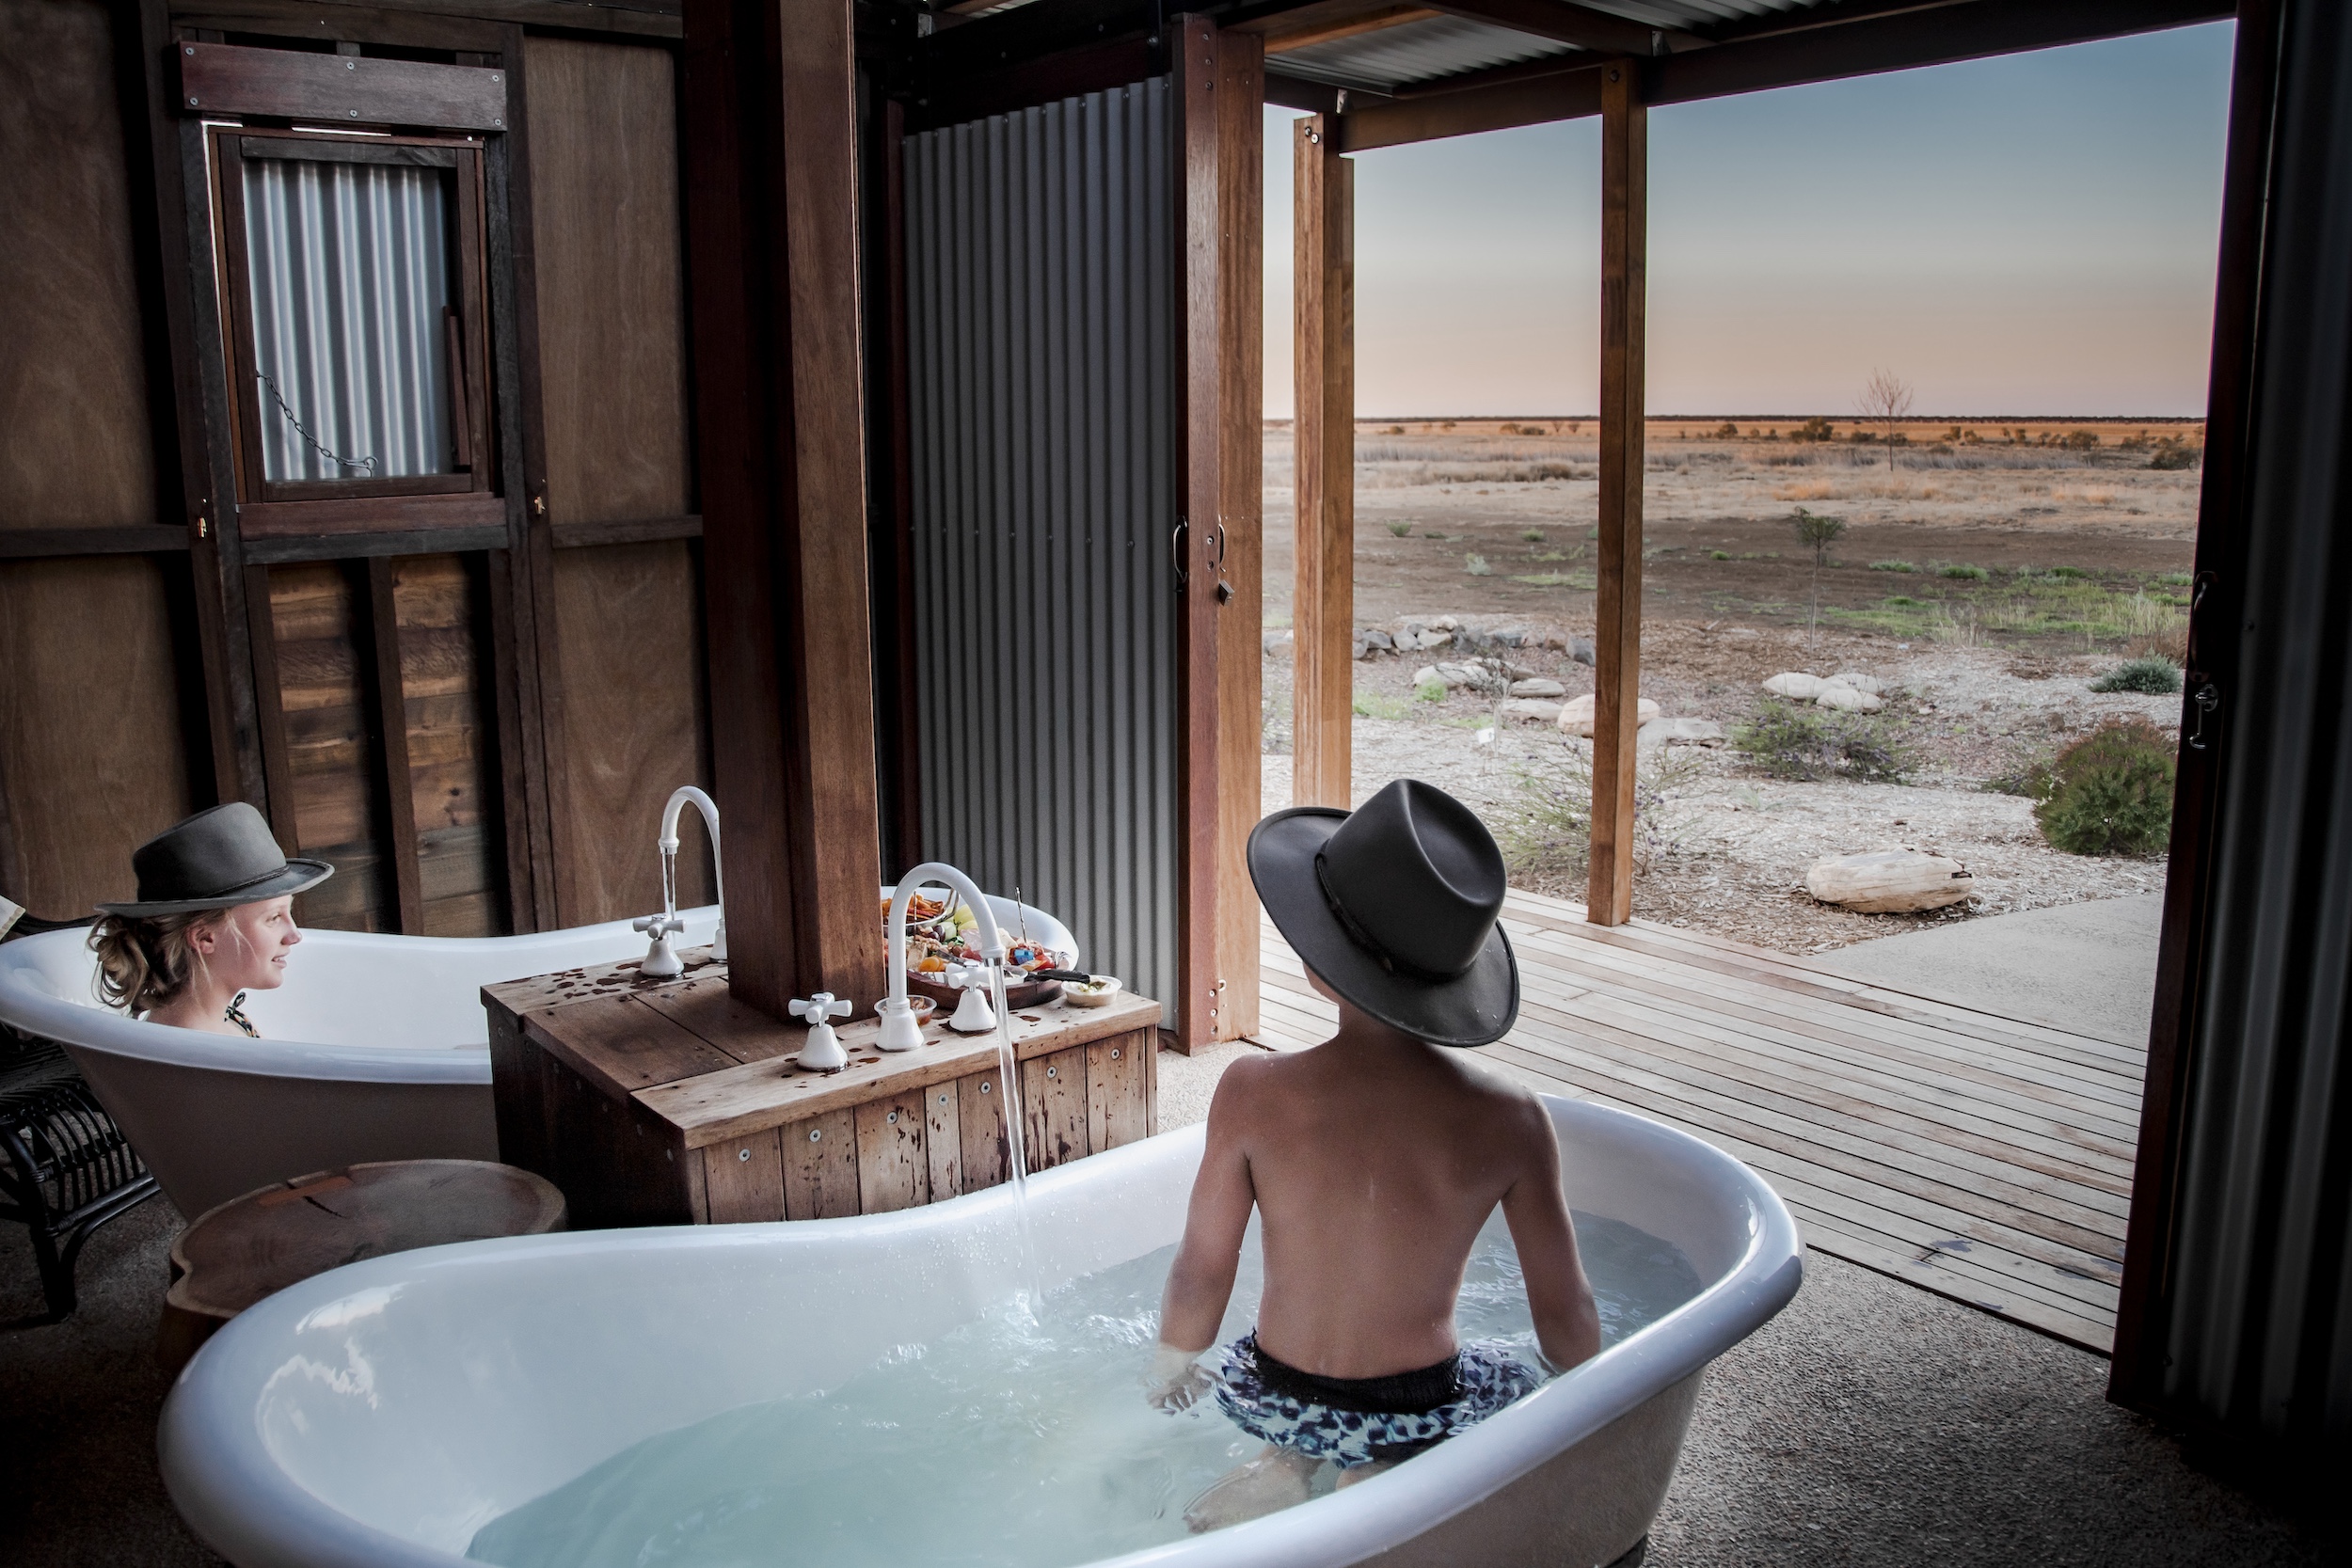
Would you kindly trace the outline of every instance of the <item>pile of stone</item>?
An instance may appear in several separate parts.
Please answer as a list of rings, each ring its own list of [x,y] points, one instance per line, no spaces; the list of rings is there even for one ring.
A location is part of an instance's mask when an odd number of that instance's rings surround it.
[[[1868,712],[1883,708],[1885,684],[1875,677],[1858,672],[1842,672],[1824,678],[1800,672],[1784,672],[1762,683],[1766,691],[1792,702],[1808,703],[1836,710]]]
[[[1594,661],[1593,646],[1588,639],[1572,638],[1555,629],[1532,628],[1521,623],[1443,614],[1433,616],[1407,616],[1385,626],[1356,628],[1353,646],[1354,656],[1359,661],[1384,655],[1406,655],[1449,647],[1470,654],[1501,655],[1512,650],[1549,650],[1567,652],[1573,659],[1589,664]]]

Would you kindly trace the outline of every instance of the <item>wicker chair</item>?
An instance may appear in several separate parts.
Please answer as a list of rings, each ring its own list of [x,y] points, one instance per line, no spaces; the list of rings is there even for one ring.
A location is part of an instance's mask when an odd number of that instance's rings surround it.
[[[13,1220],[28,1226],[51,1322],[65,1319],[75,1307],[74,1265],[80,1250],[97,1227],[157,1194],[157,1183],[56,1043],[0,1028],[0,1220]]]

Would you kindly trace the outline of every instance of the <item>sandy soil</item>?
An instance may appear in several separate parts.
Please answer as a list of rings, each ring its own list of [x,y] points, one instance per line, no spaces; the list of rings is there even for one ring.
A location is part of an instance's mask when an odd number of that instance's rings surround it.
[[[2074,857],[2044,844],[2025,800],[1985,790],[2110,719],[2133,715],[2175,729],[2179,698],[2091,693],[2088,685],[2131,651],[2177,651],[2192,546],[2198,472],[2145,468],[2147,452],[2114,446],[2137,428],[2106,426],[2097,452],[2032,446],[1905,451],[1890,479],[1883,448],[1805,447],[1793,466],[1788,443],[1687,441],[1653,430],[1646,507],[1644,692],[1666,711],[1738,726],[1756,716],[1763,679],[1783,670],[1868,672],[1890,684],[1881,729],[1903,754],[1905,784],[1788,783],[1761,776],[1728,748],[1674,747],[1682,774],[1655,816],[1667,844],[1636,879],[1636,912],[1791,952],[1814,952],[1931,923],[2160,889],[2163,862]],[[1590,634],[1590,478],[1503,480],[1496,474],[1591,466],[1588,435],[1535,439],[1482,429],[1405,438],[1359,431],[1358,624],[1449,613]],[[1438,702],[1416,701],[1410,675],[1429,654],[1357,664],[1356,787],[1359,798],[1400,774],[1439,782],[1502,824],[1513,813],[1524,774],[1566,743],[1549,726],[1496,721],[1490,702],[1459,690]],[[1816,904],[1801,888],[1814,859],[1894,844],[1946,853],[1971,867],[1980,893],[1970,906],[1924,916],[1863,916]],[[1272,430],[1267,444],[1268,623],[1287,624],[1291,520],[1287,431]],[[1280,647],[1267,657],[1267,809],[1288,801],[1289,660]],[[1821,571],[1818,630],[1810,600],[1813,563],[1788,522],[1798,505],[1849,522]],[[1559,653],[1526,650],[1516,660],[1577,693],[1592,689],[1592,671]],[[1581,898],[1581,876],[1570,870],[1524,877],[1538,889]],[[1988,467],[1937,469],[1913,465],[1982,458]]]

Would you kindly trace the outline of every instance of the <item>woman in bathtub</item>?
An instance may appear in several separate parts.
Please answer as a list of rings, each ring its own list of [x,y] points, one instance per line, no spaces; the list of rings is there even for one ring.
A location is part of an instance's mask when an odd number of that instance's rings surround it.
[[[1507,1033],[1519,1010],[1516,962],[1499,925],[1505,869],[1491,835],[1467,807],[1427,784],[1397,780],[1353,814],[1311,806],[1275,814],[1257,826],[1248,848],[1250,870],[1264,908],[1341,1013],[1337,1036],[1311,1051],[1237,1060],[1217,1085],[1184,1235],[1166,1288],[1150,1399],[1162,1409],[1182,1409],[1211,1388],[1225,1415],[1267,1448],[1196,1498],[1185,1513],[1194,1530],[1210,1529],[1307,1500],[1316,1470],[1329,1463],[1347,1485],[1438,1443],[1536,1387],[1541,1373],[1500,1346],[1458,1344],[1454,1303],[1478,1230],[1499,1205],[1517,1245],[1542,1360],[1557,1371],[1597,1354],[1599,1323],[1569,1220],[1550,1117],[1534,1095],[1441,1048],[1484,1046]],[[1256,1329],[1225,1348],[1215,1371],[1197,1364],[1225,1314],[1251,1209],[1263,1217],[1264,1285]]]
[[[100,963],[99,991],[104,1001],[148,1022],[220,1034],[258,1035],[241,1008],[246,992],[281,986],[289,951],[302,940],[291,918],[292,896],[331,877],[333,868],[321,861],[285,858],[262,815],[248,804],[235,801],[192,816],[139,847],[132,857],[138,888],[137,900],[105,905],[89,939]]]

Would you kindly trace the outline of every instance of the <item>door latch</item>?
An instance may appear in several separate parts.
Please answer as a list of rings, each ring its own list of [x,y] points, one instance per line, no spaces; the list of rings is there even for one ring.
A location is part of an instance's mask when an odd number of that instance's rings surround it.
[[[2209,680],[2200,685],[2192,694],[2191,701],[2196,710],[2195,727],[2187,742],[2188,749],[2201,752],[2208,749],[2208,743],[2204,736],[2205,721],[2220,705],[2220,695],[2216,685]]]

